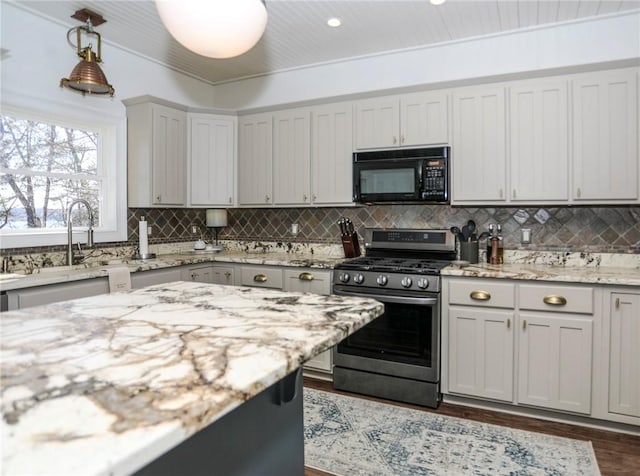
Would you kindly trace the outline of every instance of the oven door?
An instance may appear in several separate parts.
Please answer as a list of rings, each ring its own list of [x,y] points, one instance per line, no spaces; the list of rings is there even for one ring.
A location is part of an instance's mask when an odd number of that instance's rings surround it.
[[[337,366],[430,382],[438,382],[440,366],[440,317],[439,294],[433,293],[423,296],[393,296],[350,291],[334,287],[334,294],[341,295],[367,297],[378,300],[386,306],[382,315],[338,344],[334,353],[334,364]]]

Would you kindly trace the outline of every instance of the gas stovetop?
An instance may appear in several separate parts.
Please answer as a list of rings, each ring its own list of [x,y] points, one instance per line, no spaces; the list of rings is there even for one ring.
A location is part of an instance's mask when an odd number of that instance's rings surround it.
[[[451,260],[422,259],[418,258],[375,257],[364,256],[364,257],[352,259],[341,263],[335,266],[336,269],[372,271],[377,271],[390,273],[421,274],[438,275],[441,269],[450,264]]]
[[[334,277],[334,288],[360,288],[371,293],[374,289],[401,290],[438,292],[440,287],[439,279],[440,271],[455,259],[455,236],[448,230],[382,229],[367,229],[364,236],[366,256],[348,260],[335,266]]]

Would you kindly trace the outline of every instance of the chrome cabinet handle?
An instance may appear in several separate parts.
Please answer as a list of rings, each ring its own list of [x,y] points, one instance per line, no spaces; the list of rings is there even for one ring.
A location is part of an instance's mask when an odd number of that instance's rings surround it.
[[[523,320],[523,324],[522,326],[523,330],[526,330],[527,325],[527,321],[525,320]]]
[[[563,306],[567,304],[567,301],[565,297],[558,295],[548,295],[543,298],[543,302],[550,305],[559,306]]]
[[[302,272],[304,273],[300,273],[298,277],[300,281],[312,281],[314,280],[314,276],[312,273],[306,272]]]
[[[270,197],[269,195],[265,195],[265,202],[269,203],[268,202],[270,201]]]
[[[397,140],[396,136],[393,136],[393,139],[392,142],[394,146],[397,142]]]
[[[507,329],[510,329],[511,324],[511,320],[512,319],[508,318],[506,323],[507,325]]]
[[[231,203],[232,205],[232,197],[229,197],[228,201],[230,205]]]
[[[579,186],[576,191],[577,198],[581,198],[581,189]]]
[[[405,138],[404,135],[401,135],[400,138],[400,142],[403,143],[405,142]]]
[[[259,283],[263,283],[267,282],[267,276],[263,274],[258,274],[253,277],[253,281]]]
[[[317,195],[314,194],[312,197],[313,201],[316,201],[317,199]]]
[[[489,300],[491,297],[490,293],[485,291],[479,290],[475,291],[470,292],[470,298],[474,300],[485,301]]]
[[[306,194],[303,194],[303,201],[306,202],[308,198]]]

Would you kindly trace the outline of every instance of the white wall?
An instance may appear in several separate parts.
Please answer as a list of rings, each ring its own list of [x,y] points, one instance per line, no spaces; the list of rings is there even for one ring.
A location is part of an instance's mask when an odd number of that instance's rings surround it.
[[[544,28],[538,28],[505,35],[498,35],[474,40],[460,41],[433,47],[423,48],[294,70],[214,86],[216,106],[241,110],[271,106],[280,104],[355,94],[370,91],[438,84],[444,87],[454,82],[468,79],[521,74],[538,70],[574,68],[611,62],[626,62],[640,59],[640,12]]]
[[[68,76],[79,61],[74,49],[67,43],[66,32],[73,24],[63,26],[24,11],[13,5],[1,2],[1,62],[0,60],[2,101],[11,101],[13,93],[20,91],[33,97],[62,102],[84,108],[98,108],[106,114],[124,117],[126,112],[121,100],[143,95],[152,95],[187,106],[212,107],[212,85],[176,72],[149,60],[109,45],[104,38],[102,46],[103,70],[108,80],[115,88],[115,98],[85,95],[58,87],[60,79]]]

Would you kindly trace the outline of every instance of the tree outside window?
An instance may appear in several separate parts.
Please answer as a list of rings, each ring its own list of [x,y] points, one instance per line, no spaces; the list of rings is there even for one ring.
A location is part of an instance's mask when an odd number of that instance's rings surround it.
[[[96,226],[100,223],[100,202],[103,180],[99,173],[98,151],[100,138],[97,132],[2,115],[0,125],[0,228],[4,231],[16,230],[59,229],[66,226],[68,207],[75,199],[84,199],[90,203],[94,213]],[[75,207],[73,223],[88,223],[88,213],[84,207]]]

